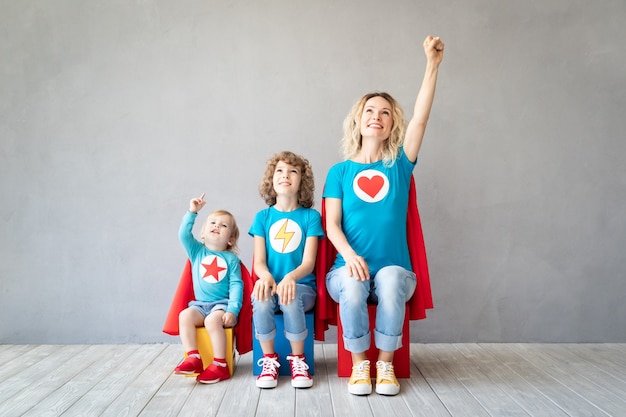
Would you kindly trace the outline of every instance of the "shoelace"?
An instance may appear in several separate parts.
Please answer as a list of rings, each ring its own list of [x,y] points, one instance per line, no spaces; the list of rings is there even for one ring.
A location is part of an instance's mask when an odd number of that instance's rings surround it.
[[[291,362],[291,369],[293,376],[308,376],[308,371],[309,367],[307,363],[297,356],[287,356],[287,360]]]
[[[369,360],[365,360],[352,367],[352,377],[353,375],[355,381],[364,380],[369,380],[370,378],[370,373],[369,368],[370,362]]]
[[[274,377],[277,375],[277,370],[280,366],[280,364],[275,358],[267,357],[262,357],[257,361],[257,365],[262,367],[261,375],[270,375]]]
[[[393,364],[391,362],[377,361],[376,364],[377,370],[377,374],[378,378],[382,380],[386,380],[394,382],[395,375],[394,370]]]

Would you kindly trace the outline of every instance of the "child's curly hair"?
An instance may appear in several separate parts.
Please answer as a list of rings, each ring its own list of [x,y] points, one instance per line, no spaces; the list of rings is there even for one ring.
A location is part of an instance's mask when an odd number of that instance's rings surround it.
[[[276,204],[276,193],[273,186],[273,176],[278,162],[282,161],[288,164],[299,168],[301,173],[301,181],[299,190],[298,201],[299,205],[306,208],[311,208],[314,203],[314,192],[315,188],[313,170],[308,160],[301,156],[289,151],[283,151],[272,156],[267,162],[265,172],[262,180],[259,186],[259,193],[268,206],[272,206]]]

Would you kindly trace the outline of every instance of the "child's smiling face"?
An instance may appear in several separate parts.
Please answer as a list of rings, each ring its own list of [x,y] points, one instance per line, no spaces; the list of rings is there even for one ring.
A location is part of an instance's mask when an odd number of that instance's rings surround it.
[[[206,247],[211,250],[220,251],[228,250],[232,244],[233,220],[231,216],[224,214],[210,214],[204,225],[202,233],[202,239]]]
[[[273,187],[277,195],[297,195],[299,191],[302,175],[300,168],[289,164],[283,161],[279,161],[276,166],[273,177]]]

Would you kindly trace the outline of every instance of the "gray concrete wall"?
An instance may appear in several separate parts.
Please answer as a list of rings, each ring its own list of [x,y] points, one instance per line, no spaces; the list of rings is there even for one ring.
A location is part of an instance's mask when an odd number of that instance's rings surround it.
[[[233,211],[244,233],[240,241],[242,260],[250,266],[253,240],[246,233],[255,212],[265,206],[256,189],[268,156],[286,148],[307,156],[315,167],[318,201],[328,167],[341,159],[338,148],[342,120],[355,99],[369,90],[386,90],[399,99],[409,115],[426,64],[421,45],[426,34],[440,35],[447,44],[435,105],[415,173],[436,306],[427,320],[411,324],[413,342],[626,342],[625,224],[626,220],[626,116],[626,3],[620,0],[443,1],[312,1],[274,0],[259,2],[209,1],[158,1],[0,0],[0,286],[0,343],[111,343],[177,341],[160,330],[186,256],[177,239],[178,225],[191,197],[207,193],[208,209],[222,207]]]

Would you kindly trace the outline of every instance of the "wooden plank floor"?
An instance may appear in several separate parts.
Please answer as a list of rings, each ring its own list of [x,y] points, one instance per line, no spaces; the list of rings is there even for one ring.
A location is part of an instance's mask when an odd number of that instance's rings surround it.
[[[376,396],[356,397],[347,393],[347,379],[336,377],[336,344],[315,344],[315,386],[304,390],[292,389],[288,377],[282,377],[276,390],[259,390],[254,385],[251,353],[238,357],[236,372],[232,379],[212,385],[196,384],[195,379],[172,374],[172,369],[182,357],[182,346],[177,344],[149,344],[145,345],[0,345],[0,416],[222,416],[226,417],[241,416],[357,416],[362,417],[435,416],[538,416],[555,417],[578,416],[626,417],[626,344],[411,344],[412,378],[401,380],[401,393],[394,397]]]

